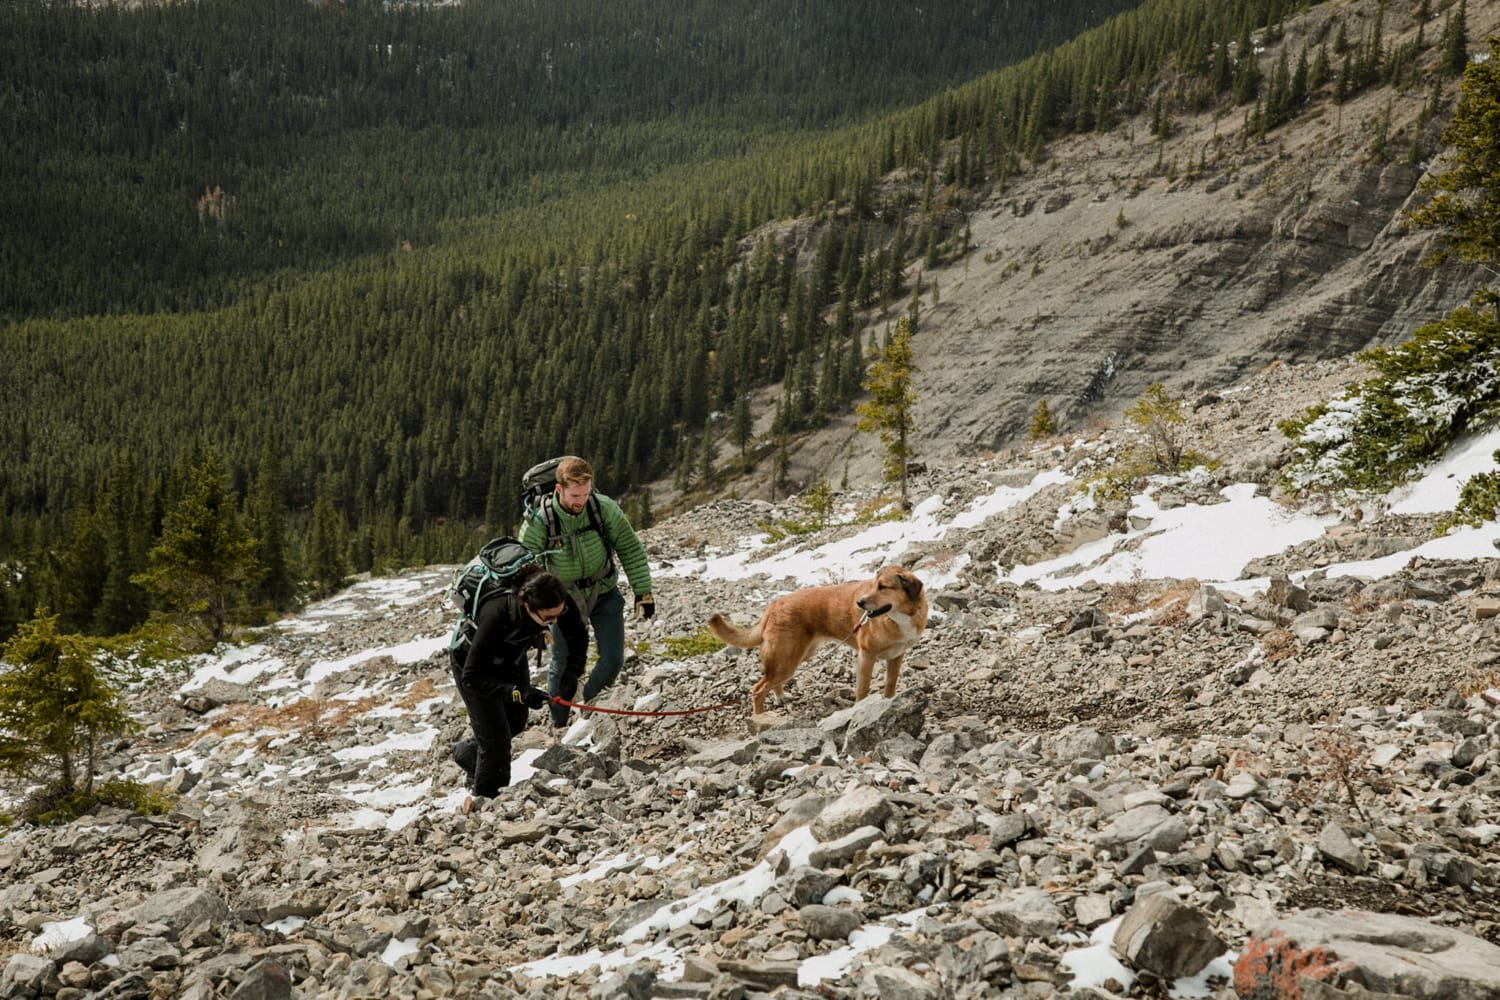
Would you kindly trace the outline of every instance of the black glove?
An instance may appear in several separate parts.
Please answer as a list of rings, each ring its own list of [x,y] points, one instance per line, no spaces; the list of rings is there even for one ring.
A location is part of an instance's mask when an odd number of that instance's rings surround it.
[[[547,692],[539,688],[533,687],[527,687],[522,698],[527,709],[536,710],[542,709],[550,703],[551,699]]]
[[[634,610],[637,617],[644,619],[650,619],[654,614],[655,608],[653,595],[649,593],[637,597],[634,603]]]

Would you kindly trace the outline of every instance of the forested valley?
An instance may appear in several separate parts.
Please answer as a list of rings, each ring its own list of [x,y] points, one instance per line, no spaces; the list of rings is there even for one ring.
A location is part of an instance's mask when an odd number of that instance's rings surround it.
[[[861,392],[870,347],[897,311],[917,314],[924,268],[968,252],[964,217],[979,197],[1044,162],[1049,138],[1111,128],[1144,113],[1161,130],[1183,109],[1223,108],[1265,133],[1306,107],[1374,86],[1428,87],[1463,70],[1463,4],[1435,13],[1427,42],[1392,51],[1378,26],[1263,65],[1255,54],[1303,4],[1280,0],[1006,0],[922,7],[885,0],[822,5],[796,0],[592,4],[577,0],[434,6],[209,0],[128,7],[0,0],[0,226],[0,381],[5,472],[0,485],[0,640],[43,607],[71,631],[124,634],[159,612],[194,607],[221,628],[281,611],[359,571],[465,558],[482,538],[513,526],[520,474],[538,459],[566,451],[590,457],[602,487],[648,524],[654,479],[711,489],[717,471],[850,407]],[[754,441],[748,393],[772,384],[782,392],[770,441]],[[193,560],[213,578],[183,590]]]

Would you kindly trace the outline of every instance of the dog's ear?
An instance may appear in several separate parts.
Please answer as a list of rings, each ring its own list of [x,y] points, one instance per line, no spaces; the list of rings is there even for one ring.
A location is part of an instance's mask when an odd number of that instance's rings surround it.
[[[899,579],[908,598],[914,602],[920,597],[923,589],[923,582],[913,574],[903,569],[899,571]]]

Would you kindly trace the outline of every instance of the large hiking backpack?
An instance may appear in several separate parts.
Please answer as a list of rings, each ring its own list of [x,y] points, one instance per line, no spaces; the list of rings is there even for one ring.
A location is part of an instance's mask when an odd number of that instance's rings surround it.
[[[524,473],[521,480],[522,492],[520,497],[523,513],[539,510],[548,495],[554,492],[556,484],[556,468],[569,456],[559,456],[536,464]]]
[[[477,629],[477,615],[483,604],[492,597],[514,589],[515,577],[523,567],[536,563],[536,557],[514,538],[503,536],[488,541],[473,558],[456,573],[450,594],[450,600],[461,613],[449,644],[450,651],[465,650]]]
[[[522,518],[535,517],[541,520],[547,532],[543,554],[561,547],[563,532],[555,507],[545,501],[556,489],[556,469],[568,456],[558,456],[536,464],[523,474],[521,485]],[[585,506],[589,523],[587,529],[596,532],[603,541],[607,556],[606,567],[599,573],[600,578],[614,575],[614,548],[604,527],[602,513],[596,493],[591,492]]]

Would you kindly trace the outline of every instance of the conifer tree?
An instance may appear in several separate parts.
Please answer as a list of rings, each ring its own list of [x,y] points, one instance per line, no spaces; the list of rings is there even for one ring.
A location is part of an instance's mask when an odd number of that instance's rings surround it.
[[[80,507],[74,513],[65,548],[54,557],[47,588],[51,601],[65,627],[80,631],[88,627],[102,601],[110,567],[106,552],[105,538],[98,519],[90,507]]]
[[[914,371],[910,319],[904,315],[871,366],[863,385],[871,398],[857,405],[859,418],[857,426],[860,431],[877,433],[884,447],[883,474],[887,482],[898,486],[903,508],[908,508],[908,464],[913,454],[911,439],[913,433],[916,396],[911,384]]]
[[[1255,100],[1259,92],[1262,76],[1254,51],[1247,19],[1236,47],[1236,58],[1237,62],[1234,86],[1234,100],[1237,105],[1247,104]]]
[[[345,519],[334,503],[331,486],[326,479],[320,482],[314,504],[307,557],[308,573],[318,596],[327,596],[343,586],[351,570],[348,553],[347,526]]]
[[[1467,43],[1466,0],[1462,0],[1457,7],[1449,10],[1442,38],[1442,58],[1440,66],[1444,72],[1454,76],[1464,73],[1468,64]]]
[[[749,443],[753,435],[753,425],[749,402],[749,392],[741,390],[737,392],[731,423],[731,441],[738,448],[741,458],[745,457]]]
[[[654,514],[651,489],[647,488],[631,495],[627,502],[626,512],[633,527],[643,530],[650,527],[654,524]]]
[[[284,611],[294,606],[297,592],[296,577],[291,565],[285,506],[282,493],[280,456],[275,444],[269,441],[263,450],[254,487],[246,502],[249,529],[258,542],[256,557],[265,572],[257,589],[257,596],[275,610]]]
[[[210,646],[225,638],[232,623],[242,614],[251,593],[264,571],[254,557],[259,540],[247,534],[217,457],[211,449],[205,449],[193,460],[180,479],[178,495],[164,517],[160,539],[147,556],[147,569],[134,579]]]
[[[1040,440],[1055,434],[1057,430],[1055,422],[1048,405],[1047,401],[1044,397],[1039,402],[1030,422],[1028,430],[1030,440],[1035,441]]]
[[[79,635],[57,633],[58,617],[39,610],[0,650],[0,656],[9,668],[0,672],[0,773],[43,786],[46,796],[54,799],[78,792],[91,793],[98,749],[103,738],[131,731],[135,725],[116,691],[99,671],[97,647]]]
[[[1460,85],[1461,96],[1442,138],[1453,152],[1446,169],[1422,181],[1423,189],[1434,192],[1430,202],[1410,215],[1417,224],[1444,227],[1443,244],[1433,255],[1434,263],[1455,256],[1466,261],[1494,264],[1500,261],[1500,39],[1491,41],[1491,59],[1472,63],[1465,71]]]
[[[698,463],[697,478],[700,483],[707,483],[713,478],[714,466],[718,451],[718,442],[712,416],[705,418],[697,457]]]

